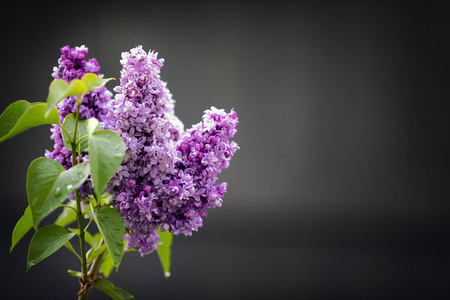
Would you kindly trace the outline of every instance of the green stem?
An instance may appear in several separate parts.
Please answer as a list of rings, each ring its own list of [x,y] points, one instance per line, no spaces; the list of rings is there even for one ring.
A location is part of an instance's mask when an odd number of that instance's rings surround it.
[[[81,138],[80,139],[77,143],[76,145],[77,149],[78,147],[83,140],[88,138],[86,137],[88,136],[85,136]]]
[[[67,208],[72,209],[76,214],[77,212],[77,210],[75,208],[68,205],[59,205],[59,207]]]
[[[75,120],[74,135],[72,143],[72,154],[75,150],[76,152],[77,140],[77,133],[79,118],[79,110],[81,102],[81,98],[82,99],[84,95],[79,99],[77,97],[77,107]]]
[[[72,145],[73,140],[72,142],[72,138],[69,133],[62,125],[58,124],[62,131],[63,130],[65,132],[69,139],[69,141]]]
[[[93,284],[88,286],[84,294],[79,296],[78,299],[79,300],[86,300],[90,291],[93,286],[95,282],[95,279],[100,269],[102,264],[102,260],[105,253],[105,251],[104,251],[97,257],[99,258],[95,259],[91,266],[89,273],[90,273],[90,277],[94,282]]]
[[[76,189],[75,192],[76,199],[77,215],[78,227],[80,232],[79,236],[80,240],[80,245],[82,265],[82,275],[83,273],[82,280],[85,284],[88,280],[88,274],[86,256],[86,251],[85,234],[83,220],[83,215],[81,205],[81,201],[79,193],[79,189]],[[77,106],[74,131],[74,136],[72,142],[72,165],[74,166],[77,164],[76,147],[77,140],[76,139],[78,127],[79,115],[79,110],[81,102],[82,97],[79,99],[77,99]]]
[[[90,220],[86,226],[84,230],[84,231],[88,231],[87,230],[89,226],[93,220],[93,218],[91,219]]]
[[[80,232],[80,244],[81,252],[82,264],[83,282],[87,282],[87,268],[86,253],[85,232],[83,226],[83,218],[81,208],[81,203],[78,188],[75,192],[76,196],[78,215],[77,213],[78,225]]]

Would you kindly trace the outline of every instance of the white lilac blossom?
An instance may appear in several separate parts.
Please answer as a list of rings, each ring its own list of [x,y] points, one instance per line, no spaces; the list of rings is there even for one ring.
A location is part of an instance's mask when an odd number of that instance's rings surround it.
[[[94,73],[103,78],[103,74],[99,74],[100,68],[96,58],[85,60],[89,50],[84,46],[72,48],[69,46],[65,46],[60,49],[62,54],[58,61],[58,67],[54,67],[52,75],[53,79],[62,79],[69,83],[74,79],[80,79],[87,73]],[[107,122],[108,104],[113,94],[103,86],[85,95],[80,106],[80,119],[87,119],[93,117],[97,118],[101,123],[103,128],[106,125],[102,124]],[[59,162],[67,169],[72,166],[72,153],[64,147],[60,126],[54,125],[51,129],[52,134],[51,139],[55,141],[54,151],[46,151],[45,156]],[[66,116],[71,113],[76,113],[76,98],[73,96],[62,100],[57,106],[60,118],[60,123],[62,124]],[[88,182],[79,188],[82,196],[86,196],[92,192]],[[89,159],[86,152],[81,153],[81,161],[85,162]]]
[[[114,89],[117,93],[111,104],[111,109],[108,115],[110,129],[116,131],[122,138],[126,146],[124,161],[110,183],[110,190],[115,197],[115,206],[124,220],[126,227],[130,229],[130,233],[126,238],[128,242],[127,248],[135,248],[143,255],[155,251],[159,237],[156,231],[159,228],[178,234],[190,235],[200,227],[207,213],[206,209],[221,206],[221,199],[226,191],[226,183],[216,185],[217,175],[223,169],[228,167],[231,157],[238,148],[237,144],[229,140],[235,133],[238,122],[236,112],[232,110],[229,114],[215,108],[205,111],[203,121],[183,133],[183,125],[174,114],[174,101],[165,83],[160,78],[160,70],[165,60],[157,58],[157,53],[151,52],[147,53],[139,46],[128,52],[122,53],[122,66],[120,85]]]

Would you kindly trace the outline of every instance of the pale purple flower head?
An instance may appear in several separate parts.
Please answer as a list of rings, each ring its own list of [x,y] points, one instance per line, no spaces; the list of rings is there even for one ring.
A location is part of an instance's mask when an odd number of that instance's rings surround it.
[[[53,68],[52,77],[56,79],[62,79],[69,83],[74,79],[80,79],[87,73],[94,73],[103,78],[103,74],[99,74],[100,68],[97,60],[93,58],[86,60],[88,49],[84,45],[80,47],[70,48],[70,46],[65,46],[60,49],[62,54],[58,61],[58,66]],[[107,115],[109,108],[108,104],[113,94],[104,86],[85,95],[80,106],[80,119],[87,119],[93,117],[97,118],[101,123],[104,128],[107,122]],[[60,126],[54,125],[51,129],[52,134],[51,139],[55,141],[54,151],[46,151],[45,156],[59,162],[67,169],[72,166],[72,159],[71,152],[64,147]],[[58,108],[61,125],[68,114],[76,112],[76,98],[73,96],[62,100],[55,106]],[[86,183],[80,189],[82,195],[86,196],[91,192],[90,183]],[[81,157],[81,161],[88,162],[88,157],[87,153],[82,153]]]
[[[147,53],[139,46],[127,52],[123,53],[121,63],[123,67],[119,86],[114,89],[117,93],[111,104],[109,129],[116,131],[122,138],[126,146],[125,159],[110,183],[110,188],[116,199],[115,206],[124,219],[125,225],[132,232],[127,238],[127,248],[136,248],[142,255],[155,251],[159,237],[155,230],[159,228],[178,234],[190,235],[202,225],[202,217],[206,216],[206,209],[221,206],[221,199],[226,191],[226,183],[216,185],[217,175],[224,168],[228,167],[230,158],[238,148],[237,144],[228,140],[235,134],[238,122],[236,113],[232,110],[229,114],[214,108],[206,111],[202,122],[183,133],[183,125],[174,114],[174,101],[165,83],[160,78],[160,71],[164,61],[157,58],[157,53],[151,52]]]

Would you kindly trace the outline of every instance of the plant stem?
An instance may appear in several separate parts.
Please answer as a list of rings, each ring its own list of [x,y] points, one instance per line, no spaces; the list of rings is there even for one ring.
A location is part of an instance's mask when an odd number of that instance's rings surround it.
[[[86,251],[85,234],[83,220],[82,212],[81,207],[81,203],[78,188],[75,192],[77,205],[77,215],[78,225],[80,232],[79,236],[80,240],[80,246],[82,263],[83,283],[87,282],[88,277],[87,276],[87,270]]]
[[[94,282],[95,284],[95,279],[101,267],[102,261],[105,251],[103,251],[93,262],[89,271],[89,275],[90,277]],[[78,299],[79,300],[86,300],[90,291],[94,284],[87,286],[85,293],[84,294],[79,296]]]
[[[82,282],[85,283],[88,281],[87,267],[86,254],[85,231],[84,232],[83,216],[81,206],[81,201],[79,193],[79,189],[75,190],[77,213],[77,217],[78,225],[80,233],[79,235],[80,241],[80,245],[82,264]],[[77,133],[79,117],[79,110],[81,102],[82,96],[81,99],[77,99],[77,106],[75,122],[74,135],[72,142],[72,166],[75,166],[77,163],[76,149],[77,139]]]

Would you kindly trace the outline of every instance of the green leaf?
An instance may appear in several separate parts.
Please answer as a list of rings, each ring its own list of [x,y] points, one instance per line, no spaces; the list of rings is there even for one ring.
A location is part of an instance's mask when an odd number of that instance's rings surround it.
[[[157,232],[160,236],[160,239],[157,241],[162,243],[163,244],[157,246],[157,252],[163,269],[164,275],[166,279],[171,275],[170,271],[171,263],[171,248],[173,240],[173,234],[171,233],[167,230],[163,232],[158,228]]]
[[[112,80],[116,80],[113,78],[106,78],[106,79],[98,77],[96,74],[90,73],[86,73],[82,78],[81,80],[85,86],[86,88],[86,93],[88,93],[105,85],[108,81]]]
[[[88,119],[86,123],[86,128],[89,135],[92,135],[94,131],[98,130],[100,128],[100,124],[98,120],[97,119],[93,117],[93,118]]]
[[[90,247],[97,247],[98,243],[94,240],[91,234],[87,231],[85,231],[85,241],[90,245],[92,246]]]
[[[62,135],[65,148],[72,152],[72,146],[69,140],[73,139],[74,135],[75,126],[76,118],[75,114],[68,114],[65,118],[63,125],[62,125],[70,135],[70,138],[64,130],[61,130]],[[87,136],[86,125],[86,118],[78,121],[77,134],[75,142],[78,142],[82,137]],[[85,151],[88,147],[88,138],[82,140],[79,147],[80,147],[77,152]]]
[[[50,83],[49,92],[47,99],[46,111],[45,115],[47,116],[55,105],[63,99],[71,96],[75,96],[79,94],[86,94],[86,88],[82,81],[78,79],[73,79],[69,85],[65,80],[60,79],[56,79]]]
[[[54,223],[55,224],[60,226],[65,227],[76,221],[77,217],[77,216],[74,210],[67,207],[64,207],[62,211],[59,215]],[[74,201],[69,201],[66,205],[76,209],[76,202]]]
[[[104,254],[101,267],[100,272],[102,272],[105,277],[107,278],[109,277],[111,272],[114,267],[114,260],[113,262],[111,255],[110,256],[109,251],[106,250],[105,254]]]
[[[105,279],[101,279],[94,283],[94,287],[95,287],[102,291],[115,300],[131,300],[135,299],[134,296],[123,290],[119,288],[114,286],[111,282]]]
[[[9,105],[1,115],[0,118],[0,142],[7,140],[26,130],[40,125],[49,124],[59,124],[59,117],[57,108],[50,109],[48,114],[45,118],[44,116],[46,104],[41,102],[31,103],[24,100],[19,100]]]
[[[78,278],[82,278],[83,277],[83,273],[78,271],[68,270],[67,271],[70,276]]]
[[[116,267],[118,267],[122,258],[123,254],[123,248],[125,231],[124,222],[122,218],[118,212],[114,208],[108,207],[104,207],[94,213],[94,218],[98,228],[105,242],[113,260]]]
[[[67,242],[63,245],[74,254],[75,254],[80,261],[81,262],[82,260],[80,256],[78,254],[73,247],[70,242]]]
[[[100,200],[106,185],[115,173],[122,162],[125,151],[125,146],[120,136],[112,131],[106,130],[99,130],[89,134],[89,150],[88,150],[90,162],[92,177],[96,198]],[[91,124],[89,122],[88,127],[90,128]],[[87,129],[89,133],[91,129]]]
[[[76,233],[70,233],[62,227],[57,225],[52,224],[43,227],[38,230],[33,237],[30,244],[28,251],[27,264],[27,271],[33,266],[52,254],[67,243]]]
[[[51,159],[43,157],[35,160],[30,164],[27,175],[27,193],[29,205],[31,209],[34,222],[34,227],[37,228],[41,220],[48,215],[55,209],[76,189],[85,181],[89,174],[89,165],[85,163],[79,164],[67,170],[59,163]]]
[[[96,244],[95,245],[96,248],[99,245],[102,238],[102,237],[101,233],[96,233],[95,235],[94,233],[93,240]]]
[[[97,247],[98,244],[92,236],[88,231],[85,231],[85,241],[92,247]],[[80,230],[77,228],[68,228],[67,230],[74,233],[78,235],[80,235]]]
[[[101,253],[105,251],[106,248],[106,244],[103,244],[101,247],[97,248],[91,248],[91,249],[87,254],[87,264],[89,264],[93,262]]]
[[[31,211],[29,206],[28,205],[22,217],[21,217],[15,226],[13,231],[12,238],[12,244],[10,248],[10,252],[13,252],[12,251],[16,245],[25,235],[33,226],[33,221]]]

